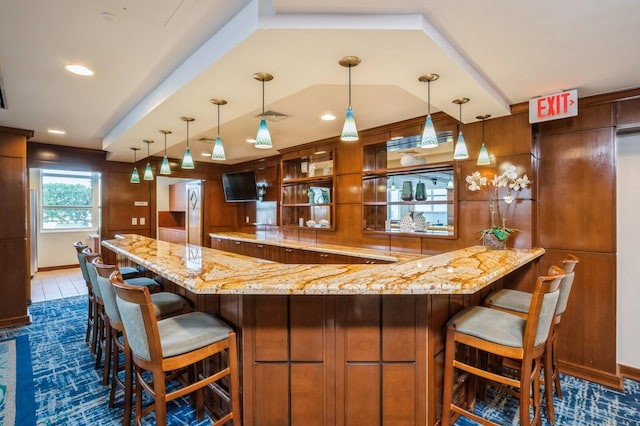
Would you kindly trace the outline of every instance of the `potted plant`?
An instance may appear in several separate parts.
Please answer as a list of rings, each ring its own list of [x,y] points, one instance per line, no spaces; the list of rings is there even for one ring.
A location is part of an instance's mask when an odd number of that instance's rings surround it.
[[[509,207],[515,199],[515,193],[527,187],[532,183],[525,173],[520,177],[515,166],[509,164],[501,175],[494,175],[493,181],[484,177],[477,171],[466,177],[466,182],[467,188],[471,191],[486,191],[488,195],[491,223],[491,227],[480,231],[480,238],[485,246],[495,249],[504,249],[511,233],[518,231],[517,229],[506,227],[506,218],[508,214]]]

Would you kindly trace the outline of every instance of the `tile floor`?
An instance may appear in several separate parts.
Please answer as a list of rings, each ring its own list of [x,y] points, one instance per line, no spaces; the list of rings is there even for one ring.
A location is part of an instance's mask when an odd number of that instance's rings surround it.
[[[37,272],[31,281],[31,302],[33,303],[87,294],[87,288],[83,278],[79,267],[75,268],[63,269]]]

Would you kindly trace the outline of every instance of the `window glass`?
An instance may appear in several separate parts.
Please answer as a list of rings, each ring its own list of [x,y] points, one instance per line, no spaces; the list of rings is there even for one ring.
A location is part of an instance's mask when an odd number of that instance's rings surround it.
[[[42,230],[62,230],[95,228],[94,203],[94,181],[93,174],[89,172],[83,172],[43,170],[41,174],[42,209]]]

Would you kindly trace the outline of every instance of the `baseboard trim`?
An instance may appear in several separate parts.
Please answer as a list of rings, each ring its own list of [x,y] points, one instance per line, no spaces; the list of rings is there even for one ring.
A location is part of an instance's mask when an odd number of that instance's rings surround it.
[[[5,328],[20,325],[26,325],[31,324],[32,320],[31,321],[31,316],[32,315],[28,314],[24,316],[23,316],[1,319],[0,322],[0,328]]]
[[[620,375],[626,378],[636,381],[640,382],[640,369],[638,368],[628,366],[620,364],[618,365],[619,369]]]
[[[74,264],[72,265],[63,265],[59,266],[43,267],[38,267],[38,272],[50,271],[54,270],[65,269],[69,269],[78,268],[79,266],[78,264]]]
[[[618,371],[618,374],[613,374],[593,369],[583,366],[569,363],[559,360],[558,365],[562,374],[566,374],[606,386],[619,391],[624,391],[624,387],[622,377]]]

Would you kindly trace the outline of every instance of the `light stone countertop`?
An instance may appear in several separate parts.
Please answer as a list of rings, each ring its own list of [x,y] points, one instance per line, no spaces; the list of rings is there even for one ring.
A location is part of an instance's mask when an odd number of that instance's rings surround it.
[[[481,246],[474,246],[437,255],[389,264],[283,264],[198,246],[169,243],[133,234],[126,234],[101,242],[104,247],[148,269],[197,294],[258,294],[341,295],[372,294],[470,294],[475,292],[544,254],[543,248],[523,249],[489,250]]]

